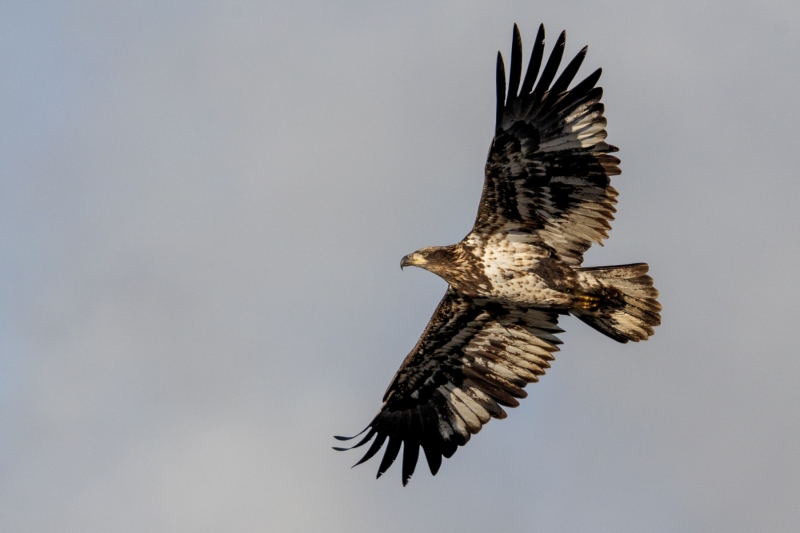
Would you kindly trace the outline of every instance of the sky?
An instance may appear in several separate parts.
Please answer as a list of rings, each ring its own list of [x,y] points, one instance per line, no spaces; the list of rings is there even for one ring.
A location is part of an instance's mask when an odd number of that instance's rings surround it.
[[[409,531],[790,532],[800,530],[800,365],[796,345],[800,276],[799,150],[800,4],[789,0],[739,1],[364,1],[2,2],[0,15],[0,530],[12,532],[405,532]],[[620,147],[619,206],[609,241],[586,254],[586,266],[647,261],[661,295],[663,323],[646,343],[620,345],[570,317],[562,320],[564,346],[549,371],[505,421],[492,421],[432,477],[423,464],[404,489],[397,464],[376,482],[377,460],[350,470],[361,454],[333,452],[333,434],[355,434],[373,417],[389,379],[418,338],[447,285],[425,270],[397,268],[401,257],[423,246],[455,243],[469,231],[475,218],[494,121],[494,67],[498,48],[508,57],[513,22],[517,22],[528,54],[539,23],[545,23],[548,45],[566,28],[568,57],[590,44],[583,75],[602,65],[609,142]]]

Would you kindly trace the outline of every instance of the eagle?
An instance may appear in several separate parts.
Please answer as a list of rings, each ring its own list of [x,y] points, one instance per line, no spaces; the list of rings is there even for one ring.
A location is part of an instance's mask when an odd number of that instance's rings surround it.
[[[485,179],[475,224],[469,234],[457,245],[425,247],[402,258],[400,267],[417,266],[440,276],[450,285],[418,342],[408,354],[386,390],[379,411],[366,428],[354,437],[334,437],[346,441],[364,435],[351,449],[372,443],[357,465],[369,460],[387,443],[376,476],[384,474],[402,450],[402,484],[406,485],[414,472],[422,448],[432,475],[462,446],[492,418],[506,419],[505,407],[516,407],[526,395],[525,385],[539,380],[560,348],[558,317],[569,313],[619,343],[646,340],[660,323],[660,306],[647,263],[582,268],[583,255],[595,241],[600,244],[608,236],[618,194],[609,181],[620,172],[617,148],[605,142],[607,136],[599,69],[569,89],[586,54],[585,46],[556,78],[564,51],[566,32],[561,32],[540,74],[545,48],[545,26],[540,25],[524,77],[522,40],[515,23],[507,84],[502,54],[498,51],[496,77],[497,97],[495,130],[485,167]]]

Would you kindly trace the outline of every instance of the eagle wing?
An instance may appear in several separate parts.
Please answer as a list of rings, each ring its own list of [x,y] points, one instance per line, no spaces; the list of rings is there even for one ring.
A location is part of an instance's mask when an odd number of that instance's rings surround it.
[[[514,234],[531,242],[545,245],[567,264],[578,266],[593,240],[600,243],[607,238],[618,192],[610,185],[610,176],[619,174],[619,159],[608,154],[618,149],[604,142],[606,121],[603,115],[602,88],[596,86],[602,70],[597,70],[570,90],[567,90],[586,54],[586,47],[564,68],[560,76],[553,82],[564,51],[565,33],[561,33],[540,77],[539,73],[544,51],[544,27],[540,26],[529,64],[521,87],[522,45],[519,30],[515,24],[507,94],[502,54],[498,53],[496,131],[485,168],[485,181],[477,218],[471,234],[479,237],[499,233]]]
[[[489,302],[478,303],[450,288],[440,303],[418,343],[406,358],[385,393],[382,407],[366,429],[367,433],[353,448],[360,447],[376,437],[358,465],[374,456],[388,438],[388,444],[378,470],[378,478],[386,471],[396,458],[403,443],[402,479],[404,486],[413,473],[422,447],[432,474],[436,475],[443,457],[450,457],[492,418],[505,418],[506,414],[501,406],[515,407],[526,394],[523,388],[528,383],[537,381],[544,372],[561,342],[554,334],[564,331],[557,327],[558,314],[544,310],[512,308]],[[354,438],[337,437],[340,441]]]

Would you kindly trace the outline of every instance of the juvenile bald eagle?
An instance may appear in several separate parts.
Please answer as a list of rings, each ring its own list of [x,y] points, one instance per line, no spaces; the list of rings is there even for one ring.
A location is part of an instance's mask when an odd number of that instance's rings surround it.
[[[449,458],[492,418],[506,418],[504,407],[515,407],[526,394],[523,388],[544,374],[561,342],[556,336],[558,315],[571,314],[618,342],[646,340],[660,322],[658,295],[645,263],[605,267],[582,268],[583,254],[593,244],[607,238],[618,194],[610,184],[610,177],[620,173],[615,147],[607,144],[598,70],[568,90],[585,56],[586,47],[556,76],[565,46],[565,32],[560,34],[540,76],[544,47],[544,27],[540,26],[524,78],[522,74],[522,42],[515,24],[507,91],[502,54],[497,55],[497,107],[495,132],[485,169],[485,181],[476,221],[472,231],[457,245],[424,248],[402,258],[401,266],[419,266],[447,280],[449,287],[417,344],[403,362],[383,397],[383,405],[354,449],[375,439],[358,465],[373,457],[389,439],[377,473],[379,478],[395,460],[403,443],[402,481],[405,486],[414,471],[421,446],[433,475],[437,474],[443,456]]]

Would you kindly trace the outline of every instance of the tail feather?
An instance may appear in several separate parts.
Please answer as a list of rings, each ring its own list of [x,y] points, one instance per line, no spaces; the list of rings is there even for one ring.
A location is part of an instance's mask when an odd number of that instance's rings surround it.
[[[661,323],[660,313],[662,306],[656,299],[659,293],[653,286],[653,279],[647,275],[648,265],[644,263],[636,264],[578,269],[581,281],[588,294],[597,298],[597,303],[589,308],[574,309],[572,313],[585,323],[615,340],[622,342],[645,340],[654,334],[653,328]]]

